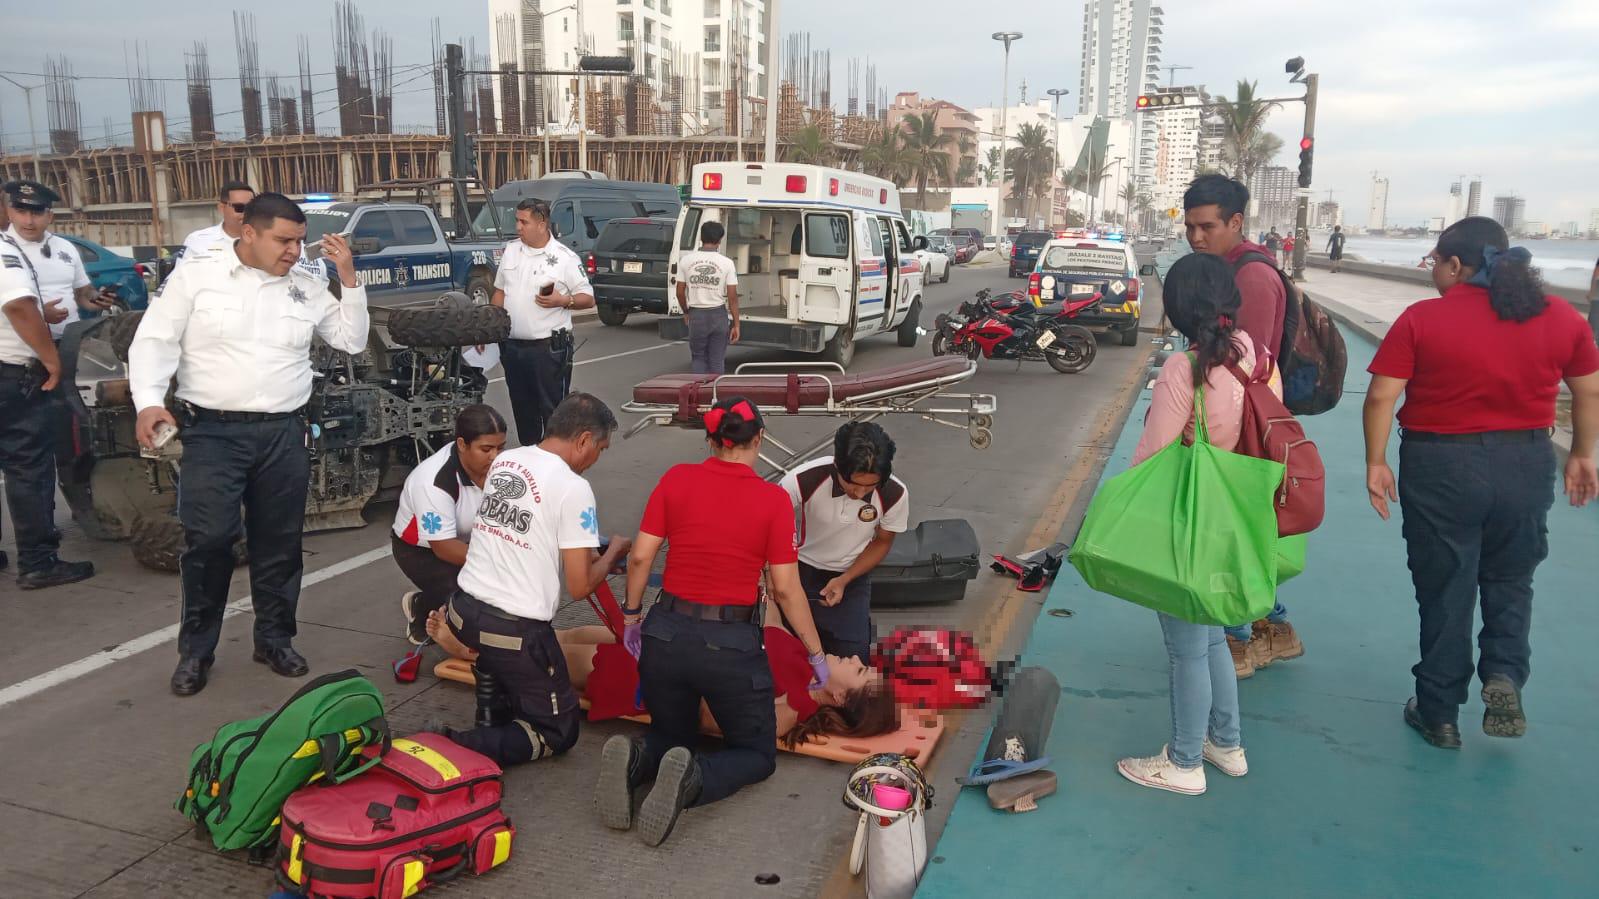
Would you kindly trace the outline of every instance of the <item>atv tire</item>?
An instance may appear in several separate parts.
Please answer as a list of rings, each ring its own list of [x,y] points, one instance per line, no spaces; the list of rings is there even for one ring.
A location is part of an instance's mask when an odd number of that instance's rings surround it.
[[[109,316],[105,324],[100,327],[97,336],[108,342],[117,360],[125,364],[128,360],[128,352],[144,312],[140,311]]]
[[[502,307],[473,305],[464,307],[396,308],[390,312],[388,327],[391,338],[400,345],[411,347],[465,347],[497,343],[510,337],[510,321],[508,313]]]
[[[186,545],[184,530],[175,512],[169,512],[138,516],[131,529],[130,541],[134,558],[141,564],[156,571],[179,572],[179,562]],[[247,560],[247,550],[242,534],[234,543],[234,565],[243,565]]]

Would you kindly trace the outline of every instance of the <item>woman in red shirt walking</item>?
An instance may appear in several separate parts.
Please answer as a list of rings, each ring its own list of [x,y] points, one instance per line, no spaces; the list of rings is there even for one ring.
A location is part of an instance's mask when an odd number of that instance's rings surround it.
[[[1473,672],[1471,630],[1479,592],[1483,619],[1476,670],[1482,683],[1485,734],[1519,738],[1527,728],[1520,695],[1530,673],[1530,632],[1533,572],[1548,552],[1546,519],[1554,500],[1555,450],[1550,438],[1562,379],[1573,393],[1574,440],[1565,470],[1565,490],[1573,506],[1582,506],[1599,494],[1594,455],[1599,438],[1599,353],[1589,326],[1564,299],[1548,296],[1525,248],[1509,248],[1506,232],[1494,220],[1474,215],[1445,229],[1427,260],[1441,297],[1416,303],[1402,313],[1381,344],[1369,369],[1373,376],[1364,409],[1368,493],[1374,509],[1386,521],[1391,501],[1400,501],[1409,562],[1420,613],[1420,661],[1413,667],[1416,695],[1405,705],[1404,720],[1434,746],[1459,749],[1458,709],[1466,699]],[[1385,457],[1394,408],[1400,396],[1400,479],[1397,485]]]
[[[653,721],[643,742],[612,736],[603,752],[595,801],[606,826],[625,830],[632,824],[632,791],[653,776],[656,782],[639,810],[639,838],[653,847],[666,840],[684,807],[711,803],[770,776],[775,769],[777,732],[773,674],[766,655],[757,613],[762,568],[768,568],[776,602],[802,644],[818,688],[828,683],[829,669],[798,574],[793,507],[785,489],[760,478],[754,470],[765,431],[755,404],[736,396],[714,405],[703,419],[712,455],[701,463],[676,465],[663,476],[649,499],[629,560],[623,643],[638,659],[643,702]],[[725,749],[697,756],[689,747],[698,742],[702,700],[722,730]],[[641,625],[642,601],[648,578],[663,543],[669,544],[661,594]]]

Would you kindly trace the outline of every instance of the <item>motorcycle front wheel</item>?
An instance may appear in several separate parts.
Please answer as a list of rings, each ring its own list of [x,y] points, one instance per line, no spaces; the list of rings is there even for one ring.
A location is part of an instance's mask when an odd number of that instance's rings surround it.
[[[1044,351],[1045,359],[1052,368],[1061,373],[1072,374],[1078,373],[1089,367],[1094,360],[1097,349],[1097,342],[1092,332],[1075,324],[1056,328],[1057,341]]]
[[[933,356],[943,356],[949,354],[950,350],[950,341],[947,333],[941,329],[934,333],[931,343]]]

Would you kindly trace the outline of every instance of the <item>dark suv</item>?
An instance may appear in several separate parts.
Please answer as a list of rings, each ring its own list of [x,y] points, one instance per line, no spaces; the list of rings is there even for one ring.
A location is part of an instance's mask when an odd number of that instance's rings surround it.
[[[632,311],[664,315],[668,310],[668,270],[676,219],[672,217],[615,218],[605,226],[586,261],[594,290],[599,318],[605,325],[621,326]]]
[[[1009,261],[1009,276],[1013,278],[1022,277],[1034,269],[1041,248],[1055,236],[1051,231],[1022,231],[1015,236]]]

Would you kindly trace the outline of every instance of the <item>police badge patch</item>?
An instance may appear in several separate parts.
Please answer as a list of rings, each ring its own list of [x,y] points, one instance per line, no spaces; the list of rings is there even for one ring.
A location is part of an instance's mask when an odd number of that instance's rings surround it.
[[[289,298],[298,303],[305,303],[307,300],[307,296],[301,288],[297,285],[291,284],[288,291]]]

